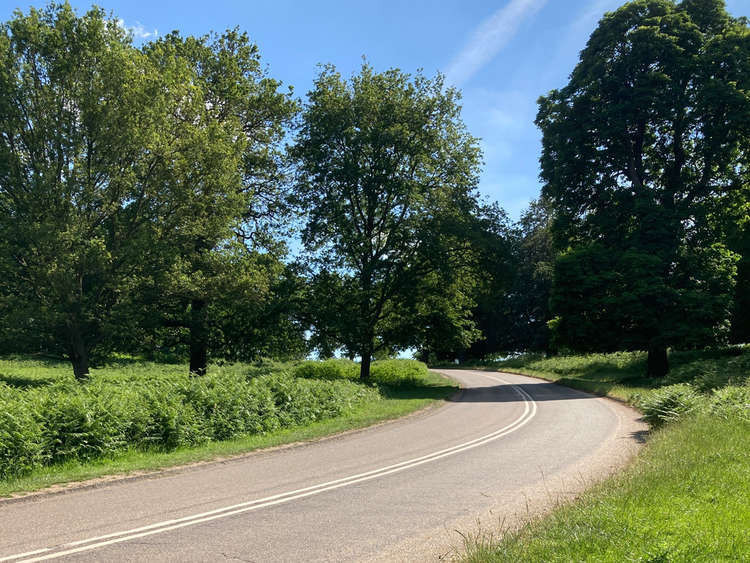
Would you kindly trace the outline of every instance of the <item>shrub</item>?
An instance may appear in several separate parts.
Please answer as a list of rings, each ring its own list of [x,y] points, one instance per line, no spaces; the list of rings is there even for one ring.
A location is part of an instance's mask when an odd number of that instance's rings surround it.
[[[55,387],[42,398],[39,414],[43,428],[44,449],[52,463],[69,459],[77,459],[86,460],[113,453],[126,445],[125,434],[126,421],[123,420],[120,401],[113,400],[111,395],[102,394],[99,389],[73,384],[66,384]]]
[[[710,413],[727,419],[737,417],[750,422],[750,385],[740,386],[732,386],[717,390],[713,393],[708,404],[708,410]]]
[[[412,385],[417,385],[424,380],[428,373],[427,366],[423,363],[416,360],[409,360],[400,359],[396,360],[387,360],[377,361],[372,364],[371,371],[372,379],[378,383],[391,386]]]
[[[264,380],[273,394],[279,419],[282,426],[305,424],[318,420],[337,416],[349,410],[355,405],[367,400],[371,401],[380,399],[376,389],[367,388],[350,381],[333,381],[329,380],[307,381],[286,377],[272,376]]]
[[[708,392],[728,386],[740,386],[747,380],[750,373],[750,353],[745,352],[742,348],[733,348],[720,354],[718,350],[713,353],[716,357],[693,359],[693,353],[685,352],[675,355],[681,363],[677,363],[667,379],[671,383],[679,383],[684,382],[689,383],[701,392]],[[711,354],[704,351],[703,356]]]
[[[416,360],[395,359],[393,360],[382,360],[373,362],[371,366],[371,378],[373,382],[384,385],[395,386],[401,386],[418,385],[423,381],[428,372],[427,366],[423,363]],[[302,362],[292,373],[297,377],[309,379],[338,380],[344,379],[355,380],[359,378],[359,364],[346,359],[332,359],[323,361],[310,361]]]
[[[168,450],[203,443],[210,440],[225,440],[245,434],[255,434],[337,416],[366,401],[376,401],[381,397],[377,388],[363,386],[356,381],[357,367],[353,362],[333,361],[303,368],[304,373],[324,374],[322,379],[296,378],[282,366],[228,366],[201,378],[193,378],[177,371],[175,366],[154,366],[155,377],[144,377],[145,373],[132,365],[109,374],[95,373],[87,384],[80,384],[66,377],[55,383],[18,390],[0,382],[0,478],[22,474],[42,465],[70,460],[89,460],[113,455],[127,448]]]
[[[658,389],[636,398],[636,403],[643,412],[645,420],[655,426],[676,420],[688,413],[694,411],[701,404],[701,398],[692,386],[685,384],[675,384]]]
[[[205,420],[207,437],[213,440],[225,440],[239,434],[260,432],[264,430],[261,418],[260,409],[255,396],[251,391],[251,387],[245,379],[236,375],[220,376],[210,375],[200,378],[193,379],[184,390],[186,402],[192,406],[200,417]],[[275,416],[271,409],[265,410],[264,416]]]
[[[322,361],[305,361],[295,368],[293,373],[297,377],[312,379],[326,379],[330,380],[339,379],[356,379],[359,375],[359,365],[350,360],[340,359],[329,359]]]
[[[138,387],[135,394],[129,402],[134,412],[130,419],[129,433],[131,445],[140,448],[155,447],[159,449],[170,450],[179,447],[201,444],[209,440],[208,422],[194,406],[184,399],[184,383],[167,381],[145,384]]]
[[[16,392],[4,384],[0,384],[0,478],[5,478],[26,472],[43,464],[45,458],[44,451],[44,441],[42,427],[35,415],[34,404],[20,393]]]

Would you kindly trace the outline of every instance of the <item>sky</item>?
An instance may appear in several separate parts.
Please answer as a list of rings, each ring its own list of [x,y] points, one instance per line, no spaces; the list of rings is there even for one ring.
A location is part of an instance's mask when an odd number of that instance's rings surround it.
[[[359,70],[364,55],[377,71],[395,67],[411,73],[421,69],[429,76],[442,71],[449,83],[463,90],[463,118],[470,132],[481,139],[485,163],[478,190],[489,201],[497,201],[514,220],[540,191],[539,172],[540,134],[534,124],[538,97],[565,85],[580,52],[602,15],[622,5],[625,0],[385,0],[379,1],[311,0],[210,0],[98,0],[97,4],[121,20],[139,43],[176,29],[184,35],[197,35],[239,26],[257,43],[270,75],[293,87],[296,96],[305,97],[321,64],[333,63],[345,77]],[[0,0],[0,20],[9,20],[15,8],[27,11],[29,6],[44,7],[44,1]],[[727,0],[728,11],[735,16],[750,16],[750,0]],[[74,0],[70,3],[82,14],[92,2]]]

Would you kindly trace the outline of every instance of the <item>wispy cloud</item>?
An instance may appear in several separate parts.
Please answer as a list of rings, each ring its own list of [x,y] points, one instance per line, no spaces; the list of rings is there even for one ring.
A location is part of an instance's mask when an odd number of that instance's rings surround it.
[[[513,37],[523,21],[533,15],[545,4],[547,0],[511,0],[507,5],[497,10],[477,27],[462,50],[451,62],[446,72],[446,79],[449,84],[460,85],[464,83],[486,64],[494,58]]]
[[[586,39],[593,30],[598,20],[609,10],[614,10],[621,4],[621,0],[592,0],[585,8],[574,20],[568,30],[567,35],[579,38],[582,36]]]
[[[124,20],[120,18],[117,21],[118,26],[125,30],[132,35],[133,38],[138,39],[148,39],[158,37],[159,34],[158,29],[149,30],[144,27],[141,23],[136,21],[135,25],[127,26]]]

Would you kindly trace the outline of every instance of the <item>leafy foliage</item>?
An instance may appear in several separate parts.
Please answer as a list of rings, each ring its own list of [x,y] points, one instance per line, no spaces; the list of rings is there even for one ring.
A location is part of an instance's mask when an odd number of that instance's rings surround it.
[[[427,367],[424,363],[414,360],[382,360],[373,362],[371,369],[371,381],[381,385],[394,386],[412,386],[423,383],[428,373]],[[311,361],[303,362],[295,368],[294,375],[298,377],[333,380],[344,379],[356,379],[359,374],[359,366],[350,360],[336,359],[330,359],[323,361]]]
[[[293,377],[288,371],[278,368],[249,369],[240,365],[220,369],[201,378],[189,377],[179,366],[150,370],[142,365],[136,370],[120,369],[113,375],[98,375],[96,371],[89,382],[82,386],[71,379],[59,379],[36,386],[9,376],[5,379],[22,386],[17,388],[0,382],[0,477],[18,476],[40,466],[72,460],[89,460],[112,456],[129,448],[167,450],[305,424],[337,416],[365,403],[381,400],[378,389],[360,385],[349,378],[310,379]],[[387,373],[392,384],[398,376],[395,366]]]
[[[562,254],[555,263],[555,285],[550,304],[559,317],[553,324],[557,341],[583,351],[643,350],[656,338],[682,349],[725,341],[729,331],[729,316],[735,271],[735,257],[720,245],[694,249],[692,256],[685,248],[680,254],[681,265],[687,270],[670,275],[669,286],[661,272],[661,262],[658,256],[635,250],[614,253],[605,244],[593,243]]]
[[[432,314],[439,316],[437,322],[451,327],[450,333],[470,340],[473,326],[466,316],[471,303],[465,299],[462,284],[471,282],[471,276],[459,276],[462,253],[468,249],[459,234],[477,204],[474,198],[480,156],[476,140],[467,133],[460,117],[457,91],[444,88],[442,76],[431,80],[419,74],[413,77],[394,69],[378,74],[367,64],[348,82],[329,65],[318,76],[303,112],[297,139],[291,153],[298,163],[297,194],[307,219],[303,235],[304,246],[323,263],[313,288],[314,306],[323,312],[312,323],[328,352],[333,342],[362,359],[361,377],[369,378],[369,365],[374,352],[419,345],[418,328]]]
[[[643,412],[645,420],[654,426],[675,421],[696,409],[700,403],[700,399],[693,387],[687,384],[676,384],[669,386],[663,387],[648,394],[640,399],[636,399],[636,403]]]
[[[187,70],[177,59],[168,61],[159,69],[133,47],[115,20],[110,20],[97,8],[78,18],[67,3],[16,17],[0,27],[0,89],[4,93],[0,107],[0,267],[3,271],[1,293],[14,304],[5,308],[7,325],[16,325],[21,333],[45,335],[49,340],[30,338],[38,344],[61,348],[70,356],[79,377],[87,374],[89,353],[99,346],[106,348],[106,324],[111,321],[110,312],[134,277],[153,265],[156,259],[149,242],[157,233],[159,220],[172,210],[179,199],[174,176],[179,156],[189,151],[193,141],[171,117],[178,109],[188,117],[200,103],[183,78]]]
[[[42,350],[68,356],[79,379],[87,375],[92,353],[94,361],[128,345],[147,328],[165,303],[182,314],[170,318],[190,330],[189,346],[198,372],[205,371],[210,335],[209,320],[216,297],[230,293],[249,307],[260,302],[255,319],[269,312],[266,286],[279,280],[279,265],[247,253],[250,245],[282,250],[272,239],[282,205],[279,143],[296,106],[290,95],[279,91],[280,83],[267,76],[256,47],[245,34],[232,29],[221,35],[182,38],[175,32],[137,49],[115,19],[96,7],[79,18],[67,2],[16,16],[0,28],[0,88],[5,93],[0,104],[0,183],[0,311],[5,329],[4,346],[17,352]],[[241,355],[224,345],[228,356]]]
[[[280,145],[287,126],[297,107],[290,94],[279,91],[282,83],[268,76],[257,47],[246,34],[234,29],[221,34],[184,38],[174,32],[148,45],[145,50],[149,58],[161,64],[173,58],[183,61],[192,71],[192,82],[203,101],[202,110],[193,121],[195,130],[191,132],[207,146],[195,145],[197,152],[190,157],[206,164],[197,167],[194,163],[181,172],[182,204],[171,222],[171,236],[164,241],[163,252],[169,266],[156,272],[156,279],[148,280],[145,315],[158,315],[167,305],[170,315],[164,324],[187,329],[191,373],[206,373],[209,349],[217,349],[216,337],[231,334],[232,340],[240,335],[231,332],[227,301],[246,305],[236,317],[253,315],[255,321],[269,312],[269,286],[279,282],[281,265],[272,259],[284,253],[284,247],[273,238],[286,211],[283,201]],[[225,340],[220,348],[229,357],[247,356],[238,351],[249,343],[239,338],[236,347]],[[217,170],[216,163],[231,157],[227,169]],[[259,249],[273,252],[274,256],[260,255]],[[271,318],[281,326],[283,318]],[[228,141],[222,146],[219,139]]]
[[[666,374],[666,347],[720,344],[727,336],[737,257],[727,250],[718,225],[728,217],[713,204],[726,194],[738,192],[746,181],[750,142],[750,42],[747,21],[728,17],[720,0],[675,3],[669,0],[635,0],[606,15],[592,35],[567,86],[540,99],[537,123],[543,131],[542,177],[545,183],[543,193],[554,207],[556,220],[554,229],[560,248],[568,249],[558,264],[552,300],[560,319],[553,324],[559,342],[577,349],[592,349],[600,340],[586,340],[594,331],[607,339],[601,349],[611,349],[623,330],[631,342],[638,333],[642,340],[631,345],[653,352],[648,371],[656,376]],[[580,283],[588,283],[588,291],[581,295]],[[575,327],[585,317],[584,328]]]

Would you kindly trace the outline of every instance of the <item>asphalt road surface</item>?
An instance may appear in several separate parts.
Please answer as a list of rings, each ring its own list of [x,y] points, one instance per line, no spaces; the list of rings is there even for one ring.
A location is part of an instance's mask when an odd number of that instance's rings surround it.
[[[451,556],[461,549],[461,535],[511,526],[524,517],[541,511],[622,465],[631,456],[644,429],[635,412],[619,404],[524,376],[473,371],[443,370],[462,383],[463,391],[443,406],[397,421],[307,444],[256,453],[226,461],[183,468],[156,475],[114,481],[8,501],[0,501],[0,561],[269,561],[434,560]]]

